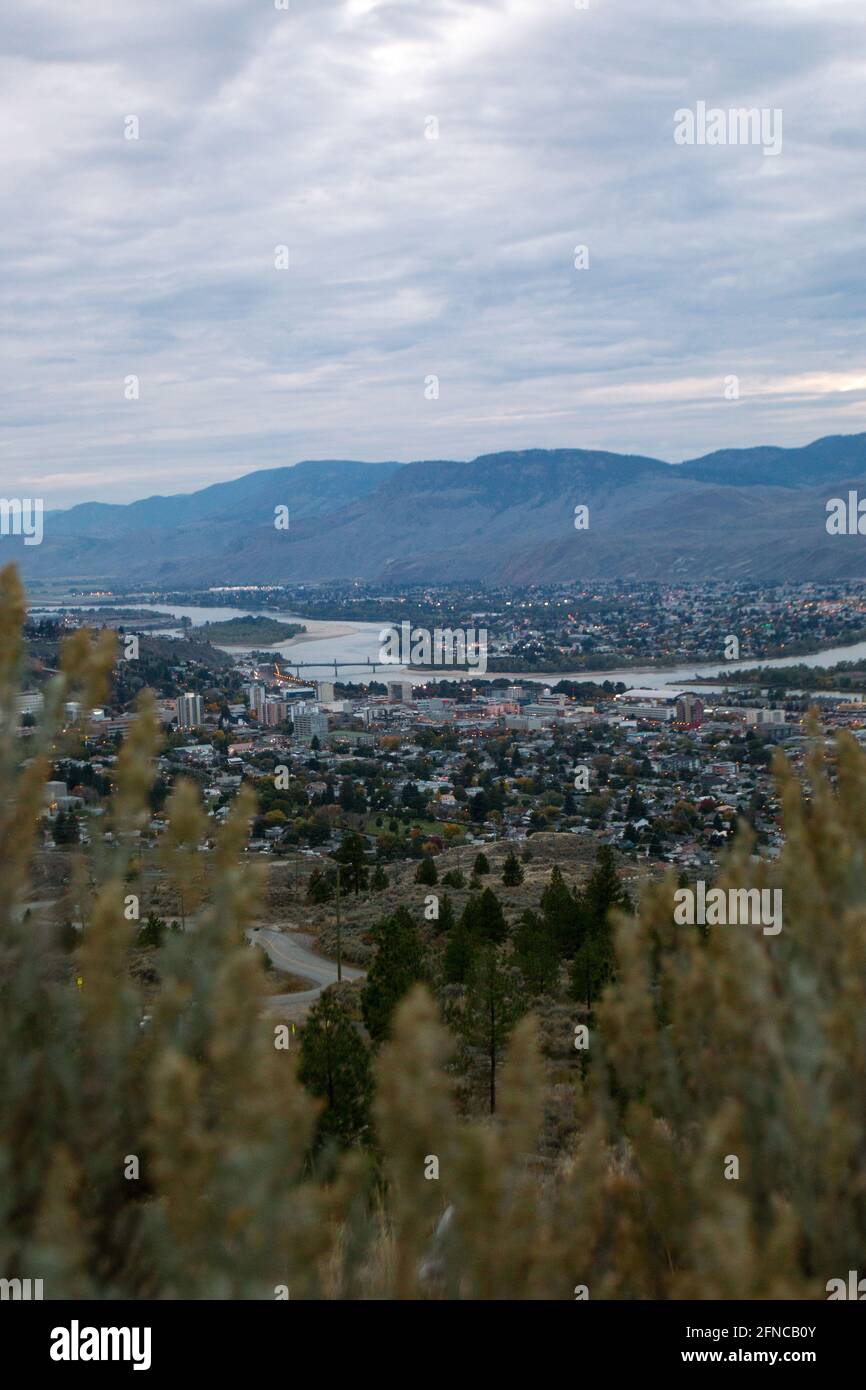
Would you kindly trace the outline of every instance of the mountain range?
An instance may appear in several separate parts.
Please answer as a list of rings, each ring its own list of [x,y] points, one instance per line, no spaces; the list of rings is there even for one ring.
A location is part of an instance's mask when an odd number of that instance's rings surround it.
[[[827,534],[827,501],[859,488],[866,497],[866,434],[822,438],[802,448],[761,447],[723,450],[676,465],[656,458],[578,449],[536,450],[490,454],[465,461],[435,460],[408,463],[319,460],[253,473],[188,494],[152,497],[126,505],[89,503],[45,514],[43,544],[27,546],[17,537],[0,536],[0,563],[13,557],[27,578],[160,588],[190,588],[209,584],[302,582],[355,579],[385,583],[460,580],[537,583],[575,579],[702,579],[817,580],[866,577],[866,536]],[[587,529],[574,528],[577,506],[590,509]],[[289,529],[276,529],[277,508],[288,509]]]

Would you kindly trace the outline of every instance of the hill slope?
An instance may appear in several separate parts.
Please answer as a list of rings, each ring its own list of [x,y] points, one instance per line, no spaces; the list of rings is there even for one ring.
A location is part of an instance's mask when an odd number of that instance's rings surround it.
[[[341,579],[437,581],[451,579],[539,582],[579,578],[699,578],[816,579],[866,577],[866,537],[829,537],[825,527],[827,499],[859,486],[866,495],[866,435],[827,437],[800,449],[762,448],[721,451],[676,466],[655,458],[582,450],[532,450],[485,455],[467,463],[450,460],[373,464],[350,461],[307,461],[294,467],[258,472],[181,497],[151,498],[125,506],[86,505],[46,516],[44,544],[30,548],[7,536],[0,544],[0,558],[16,558],[27,576],[160,586]],[[589,528],[576,531],[573,512],[578,504],[589,507]],[[274,507],[289,507],[289,531],[274,529]]]

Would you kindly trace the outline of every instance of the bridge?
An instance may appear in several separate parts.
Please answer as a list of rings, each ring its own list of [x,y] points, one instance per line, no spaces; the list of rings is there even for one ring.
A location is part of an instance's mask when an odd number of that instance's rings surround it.
[[[387,670],[394,670],[395,663],[386,661],[372,661],[368,658],[364,660],[348,661],[298,662],[287,660],[284,655],[282,662],[283,667],[291,667],[298,675],[301,669],[333,669],[335,678],[338,674],[339,669],[359,669],[375,672],[380,669]]]

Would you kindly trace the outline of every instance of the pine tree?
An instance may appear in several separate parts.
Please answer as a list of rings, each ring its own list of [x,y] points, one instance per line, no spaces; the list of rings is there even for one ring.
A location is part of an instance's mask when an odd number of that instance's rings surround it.
[[[373,931],[377,949],[368,973],[361,1000],[364,1021],[372,1038],[378,1043],[388,1035],[392,1015],[397,1004],[414,982],[427,978],[421,939],[416,925],[408,911],[400,906],[393,915],[382,920]]]
[[[514,948],[515,958],[531,993],[540,994],[551,990],[558,978],[560,958],[556,943],[545,921],[535,911],[527,910],[522,913],[514,935]]]
[[[442,961],[444,983],[464,985],[469,978],[476,951],[475,941],[471,930],[466,922],[464,913],[458,920],[450,932]]]
[[[333,985],[323,992],[313,1006],[304,1025],[301,1041],[298,1075],[300,1081],[312,1095],[326,1101],[317,1124],[316,1146],[333,1137],[343,1148],[369,1139],[370,1107],[372,1095],[372,1076],[367,1046]]]
[[[430,856],[426,856],[420,861],[415,874],[415,883],[428,886],[434,886],[438,881],[438,873],[436,864],[434,859]]]
[[[467,1041],[482,1049],[487,1059],[489,1104],[491,1115],[496,1111],[497,1089],[497,1068],[500,1053],[514,1025],[524,1011],[519,983],[514,971],[506,967],[502,952],[489,942],[478,950],[468,976],[465,1004],[461,1019],[461,1026]]]
[[[503,870],[503,882],[505,886],[512,887],[520,885],[524,880],[524,871],[512,848],[506,858]]]
[[[151,911],[140,925],[135,944],[140,947],[161,947],[167,924],[157,913]]]
[[[367,887],[368,875],[368,866],[366,860],[366,846],[361,836],[356,831],[349,831],[344,834],[341,844],[333,857],[342,867],[341,882],[356,895]]]
[[[583,933],[580,907],[577,900],[566,884],[558,866],[553,866],[550,881],[543,891],[540,901],[541,914],[562,956],[573,956],[579,945]]]
[[[435,935],[443,935],[450,932],[455,925],[456,917],[451,897],[446,892],[439,905],[439,914],[434,923]]]
[[[625,815],[628,820],[634,820],[643,818],[646,813],[646,806],[642,798],[635,788],[633,788],[630,795],[626,808]]]
[[[80,837],[78,820],[73,810],[66,812],[61,809],[57,812],[53,827],[52,837],[56,846],[78,845]]]
[[[589,1009],[613,973],[615,961],[612,923],[609,915],[615,909],[629,914],[632,910],[631,899],[618,877],[612,848],[606,844],[599,847],[594,868],[582,895],[581,907],[584,930],[583,938],[575,955],[571,975],[571,991],[574,998],[582,1000]]]
[[[505,940],[507,933],[507,926],[501,904],[493,891],[486,887],[480,894],[471,896],[463,911],[462,918],[474,939],[479,942],[491,942],[497,944]]]
[[[374,870],[370,882],[372,890],[379,892],[388,887],[389,881],[382,864],[377,864]]]
[[[475,857],[473,868],[473,873],[477,876],[487,875],[490,871],[490,865],[487,857],[482,850]]]
[[[334,894],[332,886],[327,877],[317,865],[313,870],[308,881],[306,896],[308,902],[318,905],[323,904],[331,900]]]

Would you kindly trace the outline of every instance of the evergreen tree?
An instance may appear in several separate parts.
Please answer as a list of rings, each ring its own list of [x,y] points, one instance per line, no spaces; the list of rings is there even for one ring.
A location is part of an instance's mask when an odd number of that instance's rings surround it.
[[[341,844],[333,857],[342,867],[341,882],[347,890],[350,889],[357,895],[361,889],[366,889],[368,880],[368,866],[366,860],[366,847],[363,839],[356,831],[349,831],[344,834]]]
[[[330,901],[334,895],[332,886],[327,877],[317,865],[313,870],[308,883],[306,895],[307,901],[319,905]]]
[[[479,942],[485,941],[498,944],[505,940],[507,933],[507,927],[501,904],[493,891],[486,887],[480,894],[472,896],[466,904],[462,917],[475,940]]]
[[[468,976],[465,1004],[461,1019],[462,1030],[468,1042],[482,1049],[487,1059],[490,1114],[496,1113],[497,1071],[499,1056],[513,1026],[524,1011],[521,1000],[519,984],[514,971],[506,968],[501,951],[489,942],[478,950]]]
[[[531,993],[538,994],[550,991],[557,981],[559,965],[559,951],[549,928],[541,917],[534,911],[528,910],[522,913],[514,937],[514,952],[517,963]]]
[[[438,881],[438,872],[434,859],[429,856],[425,856],[419,864],[415,874],[415,882],[422,885],[431,886],[435,885]]]
[[[609,911],[614,907],[630,913],[633,909],[630,896],[618,876],[613,849],[610,845],[601,845],[598,850],[594,867],[583,894],[587,924],[589,930],[599,930],[607,921]]]
[[[411,781],[406,783],[401,794],[401,801],[403,806],[409,811],[417,815],[422,815],[426,809],[426,802],[423,796],[418,789],[414,782]]]
[[[152,910],[140,925],[136,939],[136,945],[140,947],[158,947],[162,945],[167,922]]]
[[[370,881],[370,885],[373,890],[378,892],[388,887],[389,881],[382,864],[377,864],[374,870]]]
[[[625,813],[627,819],[632,820],[640,819],[644,817],[646,813],[646,806],[642,798],[637,791],[633,788],[628,801]]]
[[[475,956],[476,948],[472,932],[463,913],[450,932],[442,961],[443,977],[447,984],[466,984],[470,974]]]
[[[581,903],[584,934],[574,958],[571,975],[571,990],[573,998],[582,1000],[589,1009],[613,973],[615,963],[612,925],[609,914],[614,910],[632,912],[631,900],[617,873],[613,851],[609,845],[599,846],[594,867],[583,893]]]
[[[490,801],[485,791],[480,791],[471,798],[470,807],[470,817],[475,823],[482,824],[488,817],[490,809]]]
[[[413,983],[427,978],[421,939],[416,925],[408,911],[400,906],[393,915],[382,920],[374,930],[377,949],[368,973],[361,1000],[363,1018],[372,1038],[378,1043],[388,1035],[392,1015],[397,1004]]]
[[[52,837],[56,846],[78,845],[80,837],[78,820],[73,810],[66,812],[61,809],[57,813],[53,827]]]
[[[553,866],[550,881],[542,893],[540,906],[545,925],[550,932],[561,954],[569,957],[574,955],[582,938],[582,923],[579,903],[565,882],[558,866]]]
[[[524,871],[512,848],[509,853],[505,861],[503,871],[503,883],[505,886],[512,887],[520,885],[524,880]]]
[[[343,811],[351,812],[356,809],[356,795],[355,784],[351,778],[344,778],[341,782],[339,790],[339,803]]]
[[[433,924],[436,935],[443,935],[450,932],[454,927],[456,919],[452,901],[449,895],[445,893],[439,905],[439,915]]]
[[[490,863],[482,850],[476,856],[473,866],[473,872],[476,876],[487,875],[490,871]]]
[[[465,887],[466,879],[462,871],[458,869],[448,870],[443,876],[442,881],[443,885],[459,889]]]
[[[303,1029],[298,1070],[299,1080],[311,1094],[326,1101],[319,1117],[315,1142],[317,1146],[329,1138],[336,1139],[343,1148],[363,1141],[369,1137],[369,1114],[372,1091],[372,1077],[368,1048],[333,985],[324,991],[312,1007]]]

